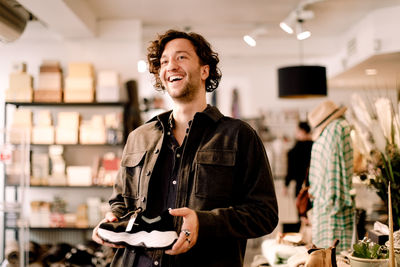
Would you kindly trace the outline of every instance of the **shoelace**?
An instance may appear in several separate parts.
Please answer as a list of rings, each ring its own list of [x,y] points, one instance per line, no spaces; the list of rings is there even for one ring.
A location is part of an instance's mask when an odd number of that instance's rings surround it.
[[[131,216],[128,223],[127,228],[126,226],[125,232],[130,232],[132,229],[134,225],[139,225],[135,223],[135,221],[138,215],[142,212],[142,208],[138,207],[140,208],[137,208]]]

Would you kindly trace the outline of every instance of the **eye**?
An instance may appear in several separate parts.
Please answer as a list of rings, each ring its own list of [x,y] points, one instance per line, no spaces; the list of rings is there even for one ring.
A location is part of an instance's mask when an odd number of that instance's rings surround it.
[[[185,56],[181,55],[179,57],[178,55],[178,60],[181,60],[187,58]]]
[[[165,60],[161,60],[160,64],[163,65],[167,64],[168,62],[168,61],[164,59]]]

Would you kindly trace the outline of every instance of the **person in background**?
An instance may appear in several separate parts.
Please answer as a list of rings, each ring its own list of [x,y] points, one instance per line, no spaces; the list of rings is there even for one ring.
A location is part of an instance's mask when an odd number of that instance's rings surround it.
[[[351,246],[353,231],[353,224],[355,209],[355,204],[350,192],[352,186],[353,164],[353,152],[350,134],[350,126],[343,116],[347,107],[339,107],[333,102],[328,100],[321,103],[308,114],[308,120],[313,129],[312,139],[314,140],[312,148],[309,176],[310,187],[309,191],[312,196],[313,204],[311,223],[312,227],[312,242],[318,247],[322,247],[327,248],[331,246],[336,238],[340,241],[336,252],[349,249]]]
[[[263,144],[256,132],[245,122],[222,115],[217,108],[206,104],[206,92],[212,92],[217,88],[221,77],[220,71],[217,65],[219,61],[218,54],[212,51],[210,44],[199,34],[169,30],[150,43],[148,50],[149,71],[155,76],[155,88],[166,90],[173,101],[173,109],[154,118],[132,132],[129,136],[122,158],[122,165],[116,180],[113,193],[110,199],[111,211],[103,221],[116,221],[130,211],[141,208],[147,218],[154,218],[171,207],[169,213],[174,216],[174,227],[179,236],[172,248],[166,250],[158,249],[151,250],[118,246],[103,241],[98,235],[98,226],[93,230],[93,238],[96,242],[109,246],[119,247],[111,266],[201,266],[230,267],[243,266],[247,239],[262,236],[272,232],[278,223],[278,210],[272,174]]]
[[[311,139],[310,127],[307,122],[299,122],[295,134],[296,143],[289,151],[287,155],[287,174],[285,180],[284,195],[288,195],[288,187],[291,181],[295,181],[295,198],[301,190],[304,180],[308,186],[308,172],[310,163],[311,155],[311,150],[313,142]]]

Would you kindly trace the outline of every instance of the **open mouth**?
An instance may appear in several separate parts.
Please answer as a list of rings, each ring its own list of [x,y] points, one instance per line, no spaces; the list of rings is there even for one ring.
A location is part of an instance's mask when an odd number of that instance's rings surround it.
[[[168,77],[168,82],[174,82],[182,80],[183,78],[182,76],[178,76],[175,75]]]

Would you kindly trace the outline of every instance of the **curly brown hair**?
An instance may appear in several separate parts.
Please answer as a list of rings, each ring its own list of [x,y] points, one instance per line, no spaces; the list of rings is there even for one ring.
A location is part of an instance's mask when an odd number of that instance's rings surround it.
[[[222,75],[220,69],[216,66],[219,62],[218,54],[216,52],[212,51],[210,43],[202,36],[196,33],[190,32],[190,33],[174,30],[169,30],[162,35],[158,35],[158,39],[151,42],[147,50],[148,51],[147,58],[149,65],[149,70],[154,76],[155,80],[154,85],[157,90],[164,90],[159,74],[161,65],[160,63],[160,59],[167,43],[172,40],[179,38],[183,38],[189,40],[192,44],[200,61],[200,65],[209,65],[209,75],[206,81],[206,92],[213,92],[218,86]]]

